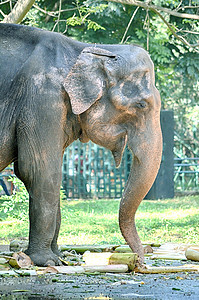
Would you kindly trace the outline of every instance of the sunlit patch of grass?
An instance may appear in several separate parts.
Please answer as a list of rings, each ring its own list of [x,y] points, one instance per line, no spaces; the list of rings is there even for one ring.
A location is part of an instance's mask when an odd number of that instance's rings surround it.
[[[143,206],[141,205],[138,211],[137,216],[137,226],[140,236],[142,240],[150,240],[162,242],[185,243],[190,243],[199,244],[199,231],[198,227],[199,209],[199,195],[194,197],[189,197],[167,200],[155,201],[155,204],[151,201],[144,201]],[[152,205],[154,207],[152,210]]]
[[[105,243],[120,243],[124,242],[124,241],[120,233],[118,222],[118,210],[119,200],[100,200],[92,201],[94,200],[87,201],[71,201],[63,204],[62,211],[62,222],[59,239],[59,244],[63,241],[68,244],[73,243],[83,244],[88,243],[88,244]]]
[[[188,197],[154,201],[144,200],[141,204],[136,214],[136,224],[139,235],[143,243],[148,241],[161,243],[167,242],[180,243],[188,243],[199,244],[199,230],[198,226],[199,214],[199,195],[192,197]],[[118,244],[125,243],[119,228],[118,219],[119,205],[120,201],[111,199],[103,200],[92,200],[62,201],[62,221],[59,239],[59,244],[103,244],[107,243],[112,244]],[[28,237],[28,232],[29,228],[28,221],[28,213],[27,218],[20,220],[11,217],[3,219],[0,223],[0,243],[7,243],[12,239],[18,239],[22,237]]]
[[[0,222],[0,235],[1,241],[0,239],[0,244],[9,244],[10,240],[15,239],[19,239],[24,237],[28,237],[28,233],[29,227],[28,220],[20,220],[9,218],[5,221]]]

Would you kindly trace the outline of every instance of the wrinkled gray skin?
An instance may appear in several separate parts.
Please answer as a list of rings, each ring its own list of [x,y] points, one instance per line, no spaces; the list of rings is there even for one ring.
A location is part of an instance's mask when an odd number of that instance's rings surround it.
[[[152,185],[158,171],[161,159],[162,143],[160,124],[160,98],[159,93],[155,87],[153,64],[146,51],[135,45],[89,45],[72,40],[62,35],[33,28],[16,25],[0,24],[0,171],[13,161],[16,175],[23,181],[29,193],[30,200],[29,211],[30,224],[29,245],[26,252],[36,265],[60,264],[57,242],[61,219],[59,199],[59,193],[61,181],[61,168],[64,149],[78,138],[83,142],[92,141],[111,150],[117,166],[119,166],[126,143],[134,154],[131,171],[121,202],[119,214],[119,221],[122,234],[134,252],[138,252],[140,265],[144,260],[143,249],[135,227],[135,213],[140,203]]]

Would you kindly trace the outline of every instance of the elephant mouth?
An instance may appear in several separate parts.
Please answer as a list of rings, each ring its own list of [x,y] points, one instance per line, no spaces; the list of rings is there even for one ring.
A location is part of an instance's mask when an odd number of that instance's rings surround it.
[[[81,129],[80,132],[79,139],[82,143],[86,143],[89,142],[90,139],[89,138],[86,133],[86,131]]]
[[[124,151],[127,143],[127,134],[123,135],[125,136],[122,136],[116,144],[114,150],[112,150],[112,154],[114,158],[117,169],[120,166],[123,154]]]

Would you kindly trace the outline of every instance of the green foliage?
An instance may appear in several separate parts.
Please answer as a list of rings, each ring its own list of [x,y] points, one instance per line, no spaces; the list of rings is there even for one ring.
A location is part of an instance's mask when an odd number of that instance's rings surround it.
[[[13,184],[15,186],[15,190],[14,193],[10,196],[1,196],[1,200],[3,200],[3,202],[0,207],[0,211],[2,217],[4,213],[4,218],[7,217],[16,218],[22,220],[27,217],[28,213],[28,202],[29,197],[25,187],[23,183],[17,178],[13,177],[14,178],[10,178],[10,180]]]
[[[147,49],[147,47],[155,66],[156,76],[156,83],[161,95],[163,109],[173,109],[175,113],[176,127],[176,131],[180,137],[181,141],[181,146],[176,144],[177,151],[182,156],[186,155],[191,156],[199,151],[199,146],[197,141],[199,140],[199,123],[195,120],[198,116],[195,108],[198,104],[199,100],[198,96],[199,92],[199,61],[198,48],[189,47],[176,39],[164,22],[156,13],[139,8],[125,36],[123,35],[136,8],[135,6],[129,6],[105,1],[95,0],[79,0],[71,1],[63,0],[60,8],[58,2],[47,0],[36,0],[36,6],[31,9],[22,24],[30,25],[54,31],[62,32],[80,41],[94,43],[99,43],[119,44],[124,37],[124,43],[133,43],[138,44]],[[161,12],[162,15],[177,34],[193,45],[198,42],[199,24],[198,20],[188,19],[178,17]],[[151,0],[148,5],[153,4],[183,13],[194,14],[199,14],[198,0],[186,0],[182,1],[174,0]],[[5,3],[0,6],[4,14],[8,14],[10,10],[10,3]],[[183,141],[185,139],[193,148],[193,152],[187,149]],[[45,15],[41,10],[48,12]],[[0,21],[4,17],[0,16]],[[51,11],[51,15],[47,14]],[[197,117],[192,118],[193,115]]]
[[[107,6],[108,5],[102,4],[101,4],[97,6],[90,6],[92,7],[86,6],[79,6],[80,2],[79,4],[80,1],[76,0],[76,5],[78,13],[78,15],[75,14],[67,19],[66,24],[70,26],[78,26],[85,25],[87,30],[94,29],[92,30],[96,31],[100,29],[104,30],[106,29],[96,22],[91,20],[92,19],[87,19],[92,15],[90,14],[100,13],[104,11]]]
[[[188,243],[199,244],[198,217],[199,219],[199,196],[188,197],[165,200],[144,200],[141,204],[136,214],[136,224],[139,235],[143,242],[160,242],[158,243],[171,242]],[[100,200],[72,201],[63,201],[62,208],[62,221],[59,239],[59,244],[93,244],[102,243],[116,244],[125,243],[120,231],[118,222],[119,200],[110,200],[98,199]],[[20,221],[9,217],[0,223],[0,237],[7,242],[11,239],[26,237],[28,234],[28,220],[24,219]]]
[[[5,195],[0,197],[1,201],[0,209],[0,213],[1,219],[10,218],[12,219],[25,220],[28,218],[29,204],[29,196],[27,191],[24,185],[21,180],[20,181],[17,177],[13,177],[9,179],[13,184],[14,186],[14,191],[12,195],[11,196],[7,196]],[[65,199],[66,201],[66,196],[62,188],[61,187],[60,194],[61,204]]]

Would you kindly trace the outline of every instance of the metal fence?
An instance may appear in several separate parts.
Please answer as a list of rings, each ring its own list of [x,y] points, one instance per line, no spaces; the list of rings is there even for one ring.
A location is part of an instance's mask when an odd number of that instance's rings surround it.
[[[199,193],[199,157],[195,157],[193,158],[175,158],[174,161],[174,175],[175,191],[181,191],[179,192],[186,191],[198,191]]]
[[[63,176],[62,185],[68,198],[120,198],[122,195],[124,187],[129,175],[131,162],[131,153],[126,147],[120,167],[121,168],[116,169],[113,157],[110,151],[96,145],[91,142],[83,144],[78,141],[76,141],[66,149],[64,154],[62,172]]]
[[[110,151],[92,143],[82,144],[78,140],[66,149],[64,156],[62,174],[63,172],[63,180],[62,184],[68,198],[120,198],[122,195],[126,181],[127,181],[130,170],[132,155],[128,148],[125,149],[120,167],[116,170],[114,160]],[[193,158],[174,158],[174,184],[175,192],[181,192],[190,191],[199,192],[199,157]]]
[[[121,166],[116,170],[114,160],[110,151],[96,145],[91,142],[83,144],[78,141],[76,141],[66,149],[64,154],[62,171],[63,175],[62,186],[66,193],[67,198],[71,199],[86,198],[121,198],[130,170],[132,156],[130,151],[126,148],[123,155]],[[193,158],[174,158],[174,179],[175,193],[178,192],[192,191],[199,192],[199,157]],[[9,190],[9,192],[12,192],[12,187],[11,183],[7,181],[7,178],[13,174],[12,168],[7,168],[1,175]],[[4,193],[0,185],[0,194]]]

